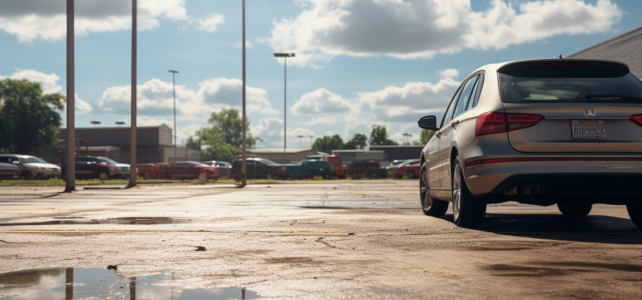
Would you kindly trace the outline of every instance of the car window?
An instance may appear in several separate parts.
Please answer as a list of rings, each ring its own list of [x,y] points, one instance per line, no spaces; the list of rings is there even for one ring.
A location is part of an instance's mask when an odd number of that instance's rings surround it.
[[[483,86],[484,78],[484,73],[480,74],[476,84],[473,92],[474,98],[471,102],[470,100],[468,106],[467,110],[471,109],[477,106]]]
[[[85,157],[76,157],[75,160],[77,162],[86,162],[89,160]]]
[[[0,162],[7,163],[13,163],[13,161],[17,160],[17,159],[13,157],[3,156],[4,157],[0,157]]]
[[[451,102],[442,120],[442,122],[441,127],[442,127],[446,124],[452,120],[452,115],[454,108],[456,104],[456,101],[459,97],[462,91],[463,87],[463,86],[459,88],[459,89],[451,101]]]
[[[456,109],[453,118],[454,118],[460,115],[465,111],[470,99],[471,99],[472,92],[475,85],[479,76],[480,75],[475,75],[475,76],[469,79],[464,86],[463,91],[460,96],[459,100],[457,103]]]

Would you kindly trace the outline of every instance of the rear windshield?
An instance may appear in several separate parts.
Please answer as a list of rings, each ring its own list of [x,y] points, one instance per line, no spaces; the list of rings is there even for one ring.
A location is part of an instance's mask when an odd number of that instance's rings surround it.
[[[503,73],[499,73],[501,100],[505,103],[579,103],[593,102],[606,103],[642,103],[642,82],[630,73],[616,77],[595,77],[570,74],[566,76],[559,73],[559,77],[529,76],[525,74],[508,75]]]
[[[22,159],[23,163],[27,164],[34,163],[48,164],[47,162],[39,158],[35,157],[23,157]]]

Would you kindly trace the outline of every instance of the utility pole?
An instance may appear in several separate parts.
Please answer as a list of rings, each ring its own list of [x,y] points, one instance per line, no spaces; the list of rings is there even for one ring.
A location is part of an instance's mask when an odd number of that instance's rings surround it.
[[[284,150],[283,154],[284,158],[284,163],[287,163],[286,159],[287,137],[287,57],[295,57],[295,53],[273,53],[274,57],[284,57]]]
[[[176,106],[175,87],[175,74],[177,74],[179,72],[174,70],[169,70],[170,73],[171,71],[173,78],[173,91],[174,111],[174,155],[175,159],[178,155],[177,154],[177,139],[176,141],[177,134],[176,115]]]
[[[246,30],[245,11],[245,0],[243,0],[242,3],[242,123],[242,149],[241,176],[241,183],[238,187],[242,187],[246,186],[246,39],[245,34],[246,36],[245,28]]]
[[[312,139],[315,137],[311,135],[309,136],[310,140],[310,147],[312,150],[312,146],[313,142],[312,144]]]
[[[130,182],[128,186],[130,188],[136,186],[136,180],[137,172],[136,174],[137,144],[137,102],[136,104],[137,96],[137,0],[132,0],[132,47],[131,70],[131,116],[130,151]]]
[[[298,137],[300,140],[300,148],[302,148],[301,138],[305,137],[303,135],[299,135]]]
[[[66,81],[67,87],[67,110],[66,114],[67,120],[66,157],[66,185],[65,192],[70,192],[75,191],[75,84],[75,73],[74,75],[75,67],[74,40],[74,0],[66,0],[67,42],[66,48],[67,52],[67,66],[66,73],[67,77]]]

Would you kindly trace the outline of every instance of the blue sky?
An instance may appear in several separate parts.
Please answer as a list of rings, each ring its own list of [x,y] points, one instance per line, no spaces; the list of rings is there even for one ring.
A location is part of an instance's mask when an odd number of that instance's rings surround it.
[[[298,57],[288,60],[288,147],[309,147],[309,137],[300,142],[297,136],[340,134],[347,141],[356,133],[369,134],[373,124],[385,125],[392,139],[401,141],[404,132],[413,134],[412,140],[418,139],[417,117],[427,114],[440,114],[462,79],[475,69],[485,64],[521,59],[550,58],[557,54],[568,55],[641,25],[642,2],[631,0],[560,0],[538,1],[514,0],[424,0],[247,0],[247,74],[249,113],[252,132],[263,139],[260,148],[283,147],[283,64],[272,57],[272,52],[295,51]],[[173,125],[170,68],[179,71],[176,77],[179,144],[204,125],[212,112],[240,105],[241,53],[241,1],[185,0],[139,0],[138,79],[139,125]],[[76,107],[76,127],[88,127],[92,120],[102,121],[102,126],[111,126],[117,121],[129,121],[130,51],[131,47],[130,0],[76,0],[76,93],[79,100]],[[66,93],[64,0],[0,0],[0,77],[24,78],[41,82],[46,92]]]

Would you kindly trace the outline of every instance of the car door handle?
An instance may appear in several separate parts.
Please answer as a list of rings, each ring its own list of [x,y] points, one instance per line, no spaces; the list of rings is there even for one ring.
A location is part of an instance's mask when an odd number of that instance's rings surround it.
[[[441,132],[439,131],[435,133],[435,136],[440,137],[441,136]]]
[[[457,126],[460,122],[459,120],[458,120],[456,120],[452,122],[452,126],[455,130]]]

